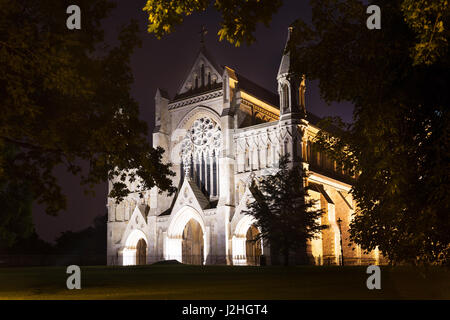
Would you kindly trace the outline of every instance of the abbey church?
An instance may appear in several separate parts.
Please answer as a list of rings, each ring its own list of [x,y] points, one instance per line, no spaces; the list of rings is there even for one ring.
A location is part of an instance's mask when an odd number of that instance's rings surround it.
[[[338,265],[342,260],[342,252],[346,264],[378,264],[381,260],[377,249],[367,254],[349,240],[348,228],[356,205],[349,192],[353,178],[314,147],[314,138],[318,131],[319,118],[308,111],[305,102],[306,79],[291,74],[289,53],[280,53],[281,61],[278,73],[274,79],[278,84],[278,95],[265,89],[230,67],[218,65],[203,44],[187,76],[174,97],[170,97],[164,90],[158,88],[155,98],[155,128],[153,134],[153,146],[165,149],[163,161],[172,163],[173,185],[178,187],[178,191],[170,197],[154,188],[145,192],[143,198],[133,192],[119,204],[108,198],[107,247],[107,264],[112,265],[125,265],[148,264],[165,260],[176,260],[188,264],[258,265],[263,261],[268,264],[276,264],[277,260],[269,244],[254,240],[259,232],[252,217],[243,213],[249,201],[253,200],[249,187],[252,181],[259,176],[271,174],[277,170],[279,158],[286,153],[290,155],[292,163],[300,165],[308,174],[309,195],[324,212],[320,222],[329,226],[320,236],[308,243],[308,254],[315,265]]]

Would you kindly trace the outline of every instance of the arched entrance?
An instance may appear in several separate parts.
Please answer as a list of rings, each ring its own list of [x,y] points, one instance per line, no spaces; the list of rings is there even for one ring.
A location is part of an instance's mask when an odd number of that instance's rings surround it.
[[[175,259],[181,262],[191,264],[204,264],[209,251],[207,239],[208,236],[203,218],[197,210],[189,206],[184,206],[176,213],[172,217],[168,227],[167,236],[165,239],[164,256],[166,260],[170,260]]]
[[[248,228],[248,230],[246,234],[246,259],[247,265],[259,265],[260,261],[260,257],[262,253],[261,242],[261,241],[258,237],[259,233],[260,233],[256,226],[252,225]]]
[[[141,230],[135,229],[129,235],[125,243],[125,246],[122,252],[123,261],[122,265],[145,265],[147,261],[146,262],[147,256],[147,251],[148,245],[146,236]]]
[[[145,265],[146,263],[146,257],[147,245],[144,239],[140,239],[137,244],[136,249],[136,265]]]
[[[191,219],[186,225],[183,231],[182,242],[182,262],[188,264],[194,264],[201,265],[203,262],[203,257],[204,247],[203,243],[204,241],[203,237],[204,237],[202,229],[199,223],[195,220]]]
[[[256,239],[260,232],[259,230],[255,225],[255,220],[251,215],[246,215],[241,218],[237,224],[232,240],[232,245],[233,265],[259,265],[260,261],[260,257],[263,253],[263,244],[261,239]]]

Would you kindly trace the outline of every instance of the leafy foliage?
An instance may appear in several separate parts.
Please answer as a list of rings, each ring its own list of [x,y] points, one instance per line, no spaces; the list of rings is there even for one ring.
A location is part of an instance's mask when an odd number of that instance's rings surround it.
[[[148,13],[148,32],[154,34],[159,38],[174,31],[175,27],[183,22],[185,17],[197,12],[202,12],[208,9],[212,3],[214,8],[221,14],[222,18],[218,34],[220,41],[224,39],[238,46],[245,42],[249,44],[255,40],[253,34],[258,23],[262,23],[267,27],[271,20],[272,15],[278,10],[282,3],[282,0],[217,0],[213,1],[207,0],[185,0],[179,1],[157,0],[148,0],[143,10]]]
[[[92,225],[79,231],[65,231],[57,238],[55,244],[51,244],[43,240],[39,237],[31,224],[31,231],[25,238],[24,233],[20,233],[20,236],[15,239],[14,243],[10,244],[2,242],[0,246],[0,254],[4,254],[12,256],[19,255],[24,255],[29,259],[28,263],[37,265],[46,264],[58,264],[67,265],[68,262],[78,264],[83,263],[106,263],[106,256],[105,255],[107,243],[107,213],[95,217]],[[14,227],[25,225],[15,223]],[[4,239],[10,242],[11,236]]]
[[[450,25],[450,5],[448,0],[438,1],[428,1],[404,0],[401,5],[401,9],[405,16],[405,20],[417,36],[417,40],[411,49],[411,53],[415,65],[424,64],[428,65],[432,64],[442,56],[446,54],[449,45],[448,40],[450,36],[449,23]]]
[[[23,237],[17,238],[13,244],[9,246],[4,243],[0,246],[0,254],[3,255],[15,256],[17,255],[38,256],[51,255],[55,253],[55,249],[53,245],[41,239],[38,235],[34,229],[27,237]]]
[[[300,167],[289,168],[289,156],[286,155],[280,158],[279,166],[279,170],[273,174],[261,177],[257,182],[253,181],[251,188],[254,200],[248,204],[248,208],[245,213],[254,217],[257,221],[255,224],[261,231],[257,239],[263,239],[269,242],[272,248],[277,248],[283,254],[285,266],[289,263],[289,256],[292,251],[300,250],[304,264],[306,262],[306,240],[315,238],[319,232],[328,227],[325,225],[321,225],[320,221],[323,211],[314,207],[315,203],[312,199],[308,199],[307,190],[303,185],[305,176]]]
[[[32,218],[32,196],[31,189],[28,183],[22,183],[15,181],[10,181],[0,178],[0,203],[2,203],[2,207],[0,211],[0,249],[10,248],[18,242],[31,236],[34,230]],[[3,150],[2,155],[3,158],[10,159],[16,155],[13,147],[9,146]]]
[[[63,254],[70,254],[87,255],[91,254],[101,255],[105,255],[107,244],[107,214],[95,216],[93,225],[77,232],[69,231],[64,232],[56,239],[55,252]]]
[[[6,159],[0,152],[0,179],[20,183],[28,182],[35,200],[46,204],[48,214],[55,214],[66,206],[66,201],[54,174],[55,167],[64,166],[71,173],[80,175],[82,183],[87,189],[100,182],[115,178],[114,188],[111,194],[119,200],[130,191],[124,182],[141,179],[137,191],[157,186],[162,191],[174,192],[169,176],[173,175],[168,164],[161,164],[163,149],[153,149],[147,141],[147,124],[139,119],[138,105],[130,95],[130,88],[133,78],[129,62],[134,48],[140,45],[137,23],[133,21],[119,32],[117,47],[108,47],[103,41],[102,19],[106,17],[114,6],[107,0],[81,0],[77,2],[82,12],[82,30],[68,30],[66,26],[66,9],[72,2],[47,0],[17,1],[0,0],[0,12],[2,19],[0,26],[0,94],[2,110],[0,117],[0,151],[8,144],[17,148],[14,158]]]
[[[329,118],[330,123],[343,129],[331,136],[324,130],[319,135],[317,141],[334,159],[344,164],[345,168],[360,174],[351,192],[358,203],[358,210],[350,226],[351,240],[366,250],[373,250],[378,246],[381,252],[393,262],[430,263],[448,263],[450,258],[450,164],[449,133],[450,123],[449,112],[450,96],[448,90],[450,84],[449,53],[443,50],[440,55],[429,56],[427,63],[410,52],[415,45],[417,35],[409,27],[402,14],[402,1],[382,1],[378,3],[382,9],[382,30],[368,31],[364,26],[364,5],[358,1],[340,1],[316,0],[313,13],[313,28],[301,21],[296,21],[290,49],[294,52],[293,67],[297,72],[307,74],[309,78],[320,80],[321,95],[328,101],[351,101],[355,106],[353,123],[349,125]]]
[[[159,38],[174,31],[176,26],[181,24],[185,17],[197,12],[204,12],[212,5],[222,16],[221,28],[218,33],[220,41],[224,39],[237,46],[244,42],[249,44],[256,40],[253,34],[258,23],[262,23],[267,27],[270,23],[272,17],[282,5],[283,0],[183,0],[179,1],[157,0],[147,0],[146,6],[142,9],[148,13],[148,32],[154,34]],[[448,48],[450,9],[448,0],[436,1],[418,0],[395,1],[402,4],[400,8],[405,22],[415,32],[416,40],[411,44],[410,51],[415,64],[432,64],[439,57],[445,54]],[[361,27],[365,26],[365,9],[372,1],[365,3],[356,0],[348,1],[334,1],[310,0],[313,10],[322,10],[328,7],[340,7],[352,10],[353,17],[364,15]],[[334,19],[336,15],[329,11],[329,17]],[[379,5],[383,3],[375,0],[374,4]],[[383,21],[384,9],[381,5]]]

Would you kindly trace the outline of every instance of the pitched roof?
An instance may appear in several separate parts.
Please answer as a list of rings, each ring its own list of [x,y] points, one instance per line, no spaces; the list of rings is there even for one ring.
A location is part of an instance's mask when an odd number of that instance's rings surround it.
[[[239,89],[243,90],[257,98],[261,100],[278,108],[279,110],[279,96],[273,92],[261,86],[250,80],[238,73],[235,73],[238,81]]]
[[[273,106],[278,109],[280,109],[280,102],[278,93],[276,93],[261,86],[233,70],[240,89],[265,102]],[[219,90],[222,86],[221,81],[213,84],[197,88],[195,88],[183,93],[178,92],[171,102],[199,95],[212,91]],[[203,55],[214,68],[215,68],[221,75],[225,67],[218,64],[203,44],[199,50],[195,60],[188,72],[185,79],[189,76],[200,55]],[[284,52],[278,72],[278,75],[288,72],[290,62],[289,53]],[[310,124],[317,126],[322,119],[316,115],[307,111],[307,119]],[[288,44],[292,30],[289,28],[288,36],[286,42],[286,46]],[[328,128],[333,130],[338,128]]]
[[[195,70],[197,63],[199,59],[206,59],[207,63],[214,69],[217,74],[219,79],[218,78],[217,84],[222,82],[221,76],[224,69],[218,65],[213,57],[208,52],[204,45],[202,45],[199,50],[194,61],[183,79],[183,81],[178,89],[174,99],[175,101],[181,97],[195,95],[199,92],[196,91],[208,91],[210,86],[206,85],[204,86],[200,86],[197,88],[192,88],[186,91],[185,85],[188,81],[188,80],[192,79],[192,75]]]
[[[200,51],[212,65],[221,75],[223,71],[223,67],[217,63],[213,57],[209,52],[204,45],[202,47],[201,45]]]
[[[202,208],[203,209],[209,208],[210,204],[209,200],[206,197],[201,190],[193,180],[188,179],[187,182],[191,188],[194,194],[194,195]]]
[[[188,179],[183,179],[180,183],[176,194],[175,195],[169,208],[162,212],[159,216],[166,216],[171,214],[174,209],[179,201],[180,197],[179,196],[182,191],[185,184],[187,184],[189,188],[192,192],[199,205],[202,210],[207,209],[215,208],[217,205],[217,201],[212,201],[210,202],[206,196],[197,185],[194,180]]]

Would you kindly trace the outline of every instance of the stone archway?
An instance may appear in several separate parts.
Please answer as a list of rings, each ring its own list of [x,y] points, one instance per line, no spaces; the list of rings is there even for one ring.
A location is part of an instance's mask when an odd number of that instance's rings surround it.
[[[146,263],[147,249],[147,245],[144,239],[140,239],[137,244],[136,249],[136,265],[145,265]]]
[[[189,206],[184,206],[176,213],[172,217],[168,227],[167,236],[165,240],[165,251],[164,256],[166,260],[177,260],[181,262],[190,263],[183,259],[183,253],[186,259],[190,249],[196,256],[198,264],[205,264],[208,253],[208,245],[205,224],[201,215],[193,208]],[[189,247],[189,242],[190,244],[195,237],[197,244],[193,247]],[[197,242],[199,241],[203,242],[200,244]]]
[[[199,223],[195,220],[191,219],[186,225],[183,232],[182,243],[182,262],[188,264],[194,264],[199,265],[203,264],[204,240],[203,241],[204,235],[202,229]]]
[[[260,257],[262,254],[261,240],[257,238],[260,233],[258,229],[255,225],[251,225],[248,229],[246,235],[246,259],[247,265],[259,265],[260,263]]]
[[[177,130],[187,130],[191,127],[195,120],[196,120],[202,117],[208,117],[214,120],[218,123],[220,124],[221,123],[220,116],[215,110],[209,107],[200,105],[186,114],[179,122],[176,126]]]
[[[124,266],[129,265],[142,265],[146,264],[147,260],[148,250],[148,244],[146,236],[141,230],[135,229],[129,235],[125,243],[125,247],[122,252],[123,264]]]
[[[252,216],[246,215],[240,219],[236,226],[235,231],[232,238],[232,249],[233,265],[259,265],[259,259],[263,252],[263,244],[262,240],[256,240],[256,236],[260,231],[255,225],[256,220]]]

